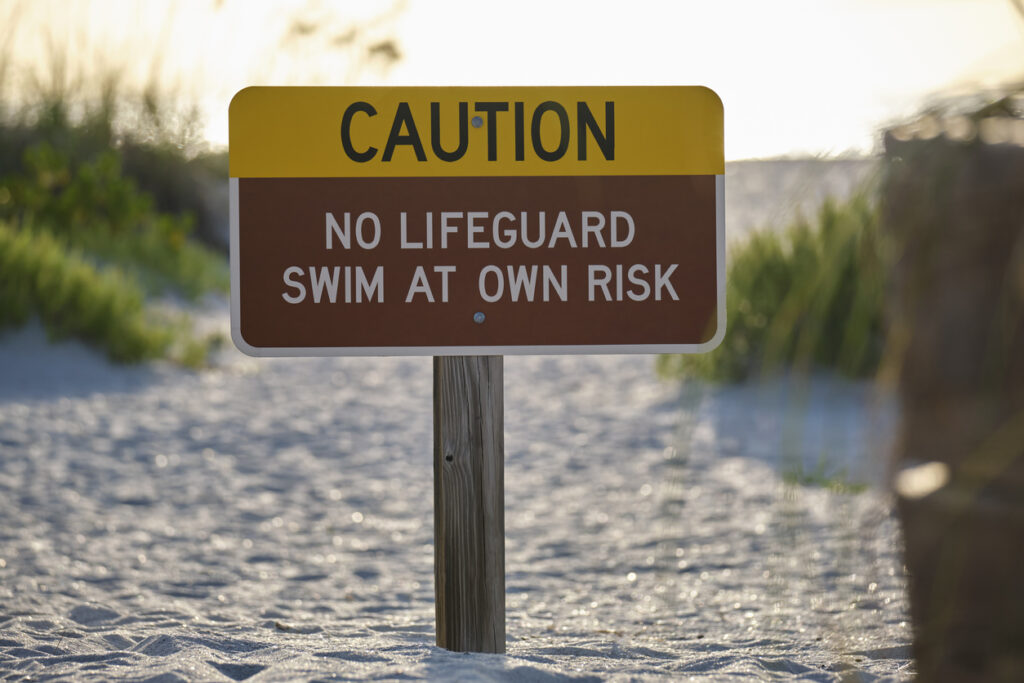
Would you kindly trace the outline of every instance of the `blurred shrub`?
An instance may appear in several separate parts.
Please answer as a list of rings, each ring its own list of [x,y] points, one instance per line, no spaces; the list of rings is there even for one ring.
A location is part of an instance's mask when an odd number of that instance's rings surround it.
[[[877,209],[869,192],[865,191],[840,204],[829,200],[820,208],[816,222],[798,221],[781,232],[762,230],[731,249],[727,277],[727,333],[721,345],[710,353],[698,355],[665,355],[658,357],[658,371],[665,377],[691,376],[716,381],[740,381],[755,374],[793,367],[806,371],[816,368],[832,368],[852,376],[868,376],[878,368],[883,345],[884,247],[880,238]]]
[[[169,355],[180,362],[195,366],[204,363],[206,341],[192,339],[183,322],[148,314],[143,306],[144,295],[137,283],[116,268],[100,269],[47,233],[25,228],[17,230],[0,222],[0,330],[22,325],[34,315],[38,316],[53,339],[75,337],[103,349],[112,361],[135,362]]]
[[[192,299],[210,290],[227,291],[228,278],[223,258],[189,239],[193,221],[187,214],[178,216],[157,212],[149,195],[138,190],[134,181],[123,173],[118,152],[112,149],[102,150],[92,159],[74,163],[68,153],[47,142],[41,142],[25,149],[20,170],[0,180],[0,216],[18,224],[45,225],[68,246],[132,271],[152,294],[172,288]]]
[[[163,356],[194,368],[204,364],[215,338],[195,338],[185,317],[158,314],[147,302],[152,295],[175,293],[193,301],[207,291],[227,292],[229,279],[225,257],[191,238],[194,220],[188,211],[160,211],[152,194],[140,188],[135,175],[125,170],[126,149],[152,149],[143,162],[159,167],[166,178],[187,173],[188,159],[168,141],[132,142],[115,133],[113,94],[72,122],[69,101],[58,97],[44,98],[34,107],[8,116],[0,125],[0,329],[20,325],[37,315],[53,338],[75,337],[104,350],[111,359],[129,363]]]

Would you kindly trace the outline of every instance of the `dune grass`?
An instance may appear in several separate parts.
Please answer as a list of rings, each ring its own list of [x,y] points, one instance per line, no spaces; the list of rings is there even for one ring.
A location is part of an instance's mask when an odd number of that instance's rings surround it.
[[[189,366],[202,366],[219,339],[194,336],[185,315],[162,312],[157,303],[165,297],[193,302],[208,292],[227,293],[229,278],[225,254],[195,238],[197,219],[210,220],[202,214],[204,182],[227,174],[220,155],[198,154],[196,121],[149,91],[134,97],[119,86],[115,78],[92,86],[58,71],[16,103],[0,101],[0,330],[17,327],[36,316],[54,338],[77,338],[104,351],[113,360],[129,363],[164,357]]]
[[[226,291],[228,280],[222,257],[189,238],[193,228],[193,218],[188,214],[170,214],[157,211],[151,196],[139,190],[135,181],[124,173],[119,155],[113,148],[103,149],[90,159],[74,162],[68,153],[47,142],[41,142],[26,148],[20,168],[0,180],[0,217],[18,224],[46,226],[62,243],[134,274],[152,295],[175,290],[191,300],[208,291]]]
[[[877,204],[871,191],[867,188],[843,202],[826,201],[813,221],[798,220],[781,232],[761,230],[731,250],[727,275],[727,334],[717,350],[703,355],[662,355],[657,362],[658,371],[665,377],[695,377],[707,380],[732,382],[789,368],[806,372],[825,367],[853,377],[869,376],[878,369],[884,345],[884,305],[886,245],[879,230]]]
[[[35,315],[40,319],[52,339],[77,338],[104,350],[110,359],[120,362],[135,362],[164,357],[195,368],[204,363],[210,340],[195,338],[183,320],[160,315],[145,308],[143,291],[136,281],[116,267],[98,267],[48,232],[23,227],[18,230],[0,222],[0,329],[22,325]]]

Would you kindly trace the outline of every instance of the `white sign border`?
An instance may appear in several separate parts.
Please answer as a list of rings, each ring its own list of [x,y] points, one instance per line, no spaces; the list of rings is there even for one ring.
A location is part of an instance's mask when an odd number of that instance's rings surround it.
[[[721,344],[726,332],[725,190],[724,175],[716,175],[717,326],[716,333],[710,341],[700,344],[574,345],[465,346],[389,347],[292,347],[268,348],[251,346],[242,338],[240,314],[239,193],[239,177],[229,177],[230,227],[231,337],[236,347],[245,354],[254,357],[440,356],[503,355],[659,354],[666,353],[699,354],[711,351]]]

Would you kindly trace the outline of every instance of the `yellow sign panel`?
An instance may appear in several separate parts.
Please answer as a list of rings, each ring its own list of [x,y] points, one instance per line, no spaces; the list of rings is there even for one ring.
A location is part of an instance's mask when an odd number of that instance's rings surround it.
[[[238,178],[425,177],[720,175],[724,173],[722,101],[710,89],[696,86],[624,87],[250,87],[236,94],[229,109],[230,176]]]

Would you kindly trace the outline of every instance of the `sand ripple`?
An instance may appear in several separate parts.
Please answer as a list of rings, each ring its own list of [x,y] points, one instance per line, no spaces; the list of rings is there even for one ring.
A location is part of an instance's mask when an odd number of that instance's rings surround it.
[[[139,370],[112,368],[73,344],[38,351],[29,330],[0,347],[0,676],[3,680],[258,681],[400,679],[407,678],[534,681],[669,678],[784,680],[898,680],[911,677],[905,581],[890,501],[876,489],[858,493],[784,482],[780,474],[798,463],[871,480],[892,428],[892,407],[873,403],[866,387],[819,380],[714,390],[658,383],[646,357],[546,357],[506,359],[508,657],[452,654],[434,647],[430,359],[328,359],[251,361],[228,351],[221,368],[198,375],[161,367]]]

